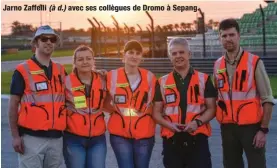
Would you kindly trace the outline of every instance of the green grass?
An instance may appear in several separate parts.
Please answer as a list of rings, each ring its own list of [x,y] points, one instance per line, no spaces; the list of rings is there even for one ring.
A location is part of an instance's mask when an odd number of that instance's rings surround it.
[[[10,89],[10,85],[13,72],[1,72],[1,94],[9,94]],[[270,79],[273,95],[276,99],[277,97],[277,76],[270,76]],[[64,65],[64,66],[66,70],[66,72],[70,73],[72,70],[72,65],[68,64],[66,65]],[[160,74],[156,76],[158,77],[162,76],[160,75]]]
[[[25,60],[31,57],[34,54],[30,51],[32,50],[23,50],[21,51],[20,51],[16,54],[3,54],[1,57],[1,61],[6,61],[21,60]],[[73,55],[73,51],[75,50],[56,50],[58,51],[54,51],[53,56],[54,57],[70,56]]]
[[[271,78],[270,76],[270,80],[273,94],[274,97],[277,98],[277,76],[272,76]]]
[[[1,72],[1,94],[9,94],[10,90],[10,85],[13,72]]]
[[[1,61],[8,61],[21,60],[25,60],[30,58],[33,54],[31,50],[24,50],[20,51],[16,54],[2,54],[1,59]],[[74,50],[72,49],[68,50],[55,50],[52,56],[55,57],[72,56],[74,52]],[[111,46],[106,48],[106,52],[117,52],[117,47],[115,46]],[[143,46],[147,48],[150,45],[147,43],[143,43]],[[101,50],[102,54],[105,53],[105,49],[103,46]],[[120,48],[121,52],[123,50],[123,46],[121,46]]]

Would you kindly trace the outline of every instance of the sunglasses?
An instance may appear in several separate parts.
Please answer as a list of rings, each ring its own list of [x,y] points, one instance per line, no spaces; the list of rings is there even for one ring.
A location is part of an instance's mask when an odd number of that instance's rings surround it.
[[[53,37],[48,37],[42,36],[38,38],[43,42],[47,42],[49,39],[51,43],[56,43],[57,42],[57,38],[55,36]]]

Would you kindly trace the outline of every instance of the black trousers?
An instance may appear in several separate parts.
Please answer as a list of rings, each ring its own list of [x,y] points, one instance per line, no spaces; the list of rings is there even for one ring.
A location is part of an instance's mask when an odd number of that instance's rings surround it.
[[[244,164],[242,154],[243,156],[243,151],[245,152],[248,163],[248,168],[266,168],[265,149],[265,147],[261,148],[255,148],[253,144],[253,140],[258,130],[259,130],[260,124],[256,124],[246,125],[241,126],[234,124],[222,124],[221,127],[222,144],[223,150],[223,155],[224,167],[227,168],[244,168]]]
[[[199,134],[194,136],[192,136],[187,133],[176,133],[173,137],[169,139],[163,138],[163,163],[165,167],[166,168],[212,168],[210,151],[209,149],[208,138],[207,136],[203,134]]]

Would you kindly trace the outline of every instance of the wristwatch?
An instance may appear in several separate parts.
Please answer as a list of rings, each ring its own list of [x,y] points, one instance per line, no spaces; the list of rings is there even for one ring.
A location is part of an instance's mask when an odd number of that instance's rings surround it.
[[[267,128],[260,127],[259,131],[261,131],[265,134],[267,134],[269,131],[269,129]]]
[[[198,127],[202,126],[203,124],[203,122],[199,119],[194,119],[196,122]]]

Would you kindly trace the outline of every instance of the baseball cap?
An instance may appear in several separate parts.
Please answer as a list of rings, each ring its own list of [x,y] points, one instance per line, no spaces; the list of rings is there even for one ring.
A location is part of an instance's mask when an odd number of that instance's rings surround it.
[[[140,52],[144,51],[143,50],[143,48],[141,44],[141,43],[135,40],[131,40],[127,42],[124,47],[124,52],[128,52],[126,51],[134,49]]]
[[[36,38],[41,35],[55,35],[57,37],[58,43],[60,40],[60,38],[55,32],[49,25],[46,25],[39,27],[36,32],[32,40],[31,41],[32,44]]]

